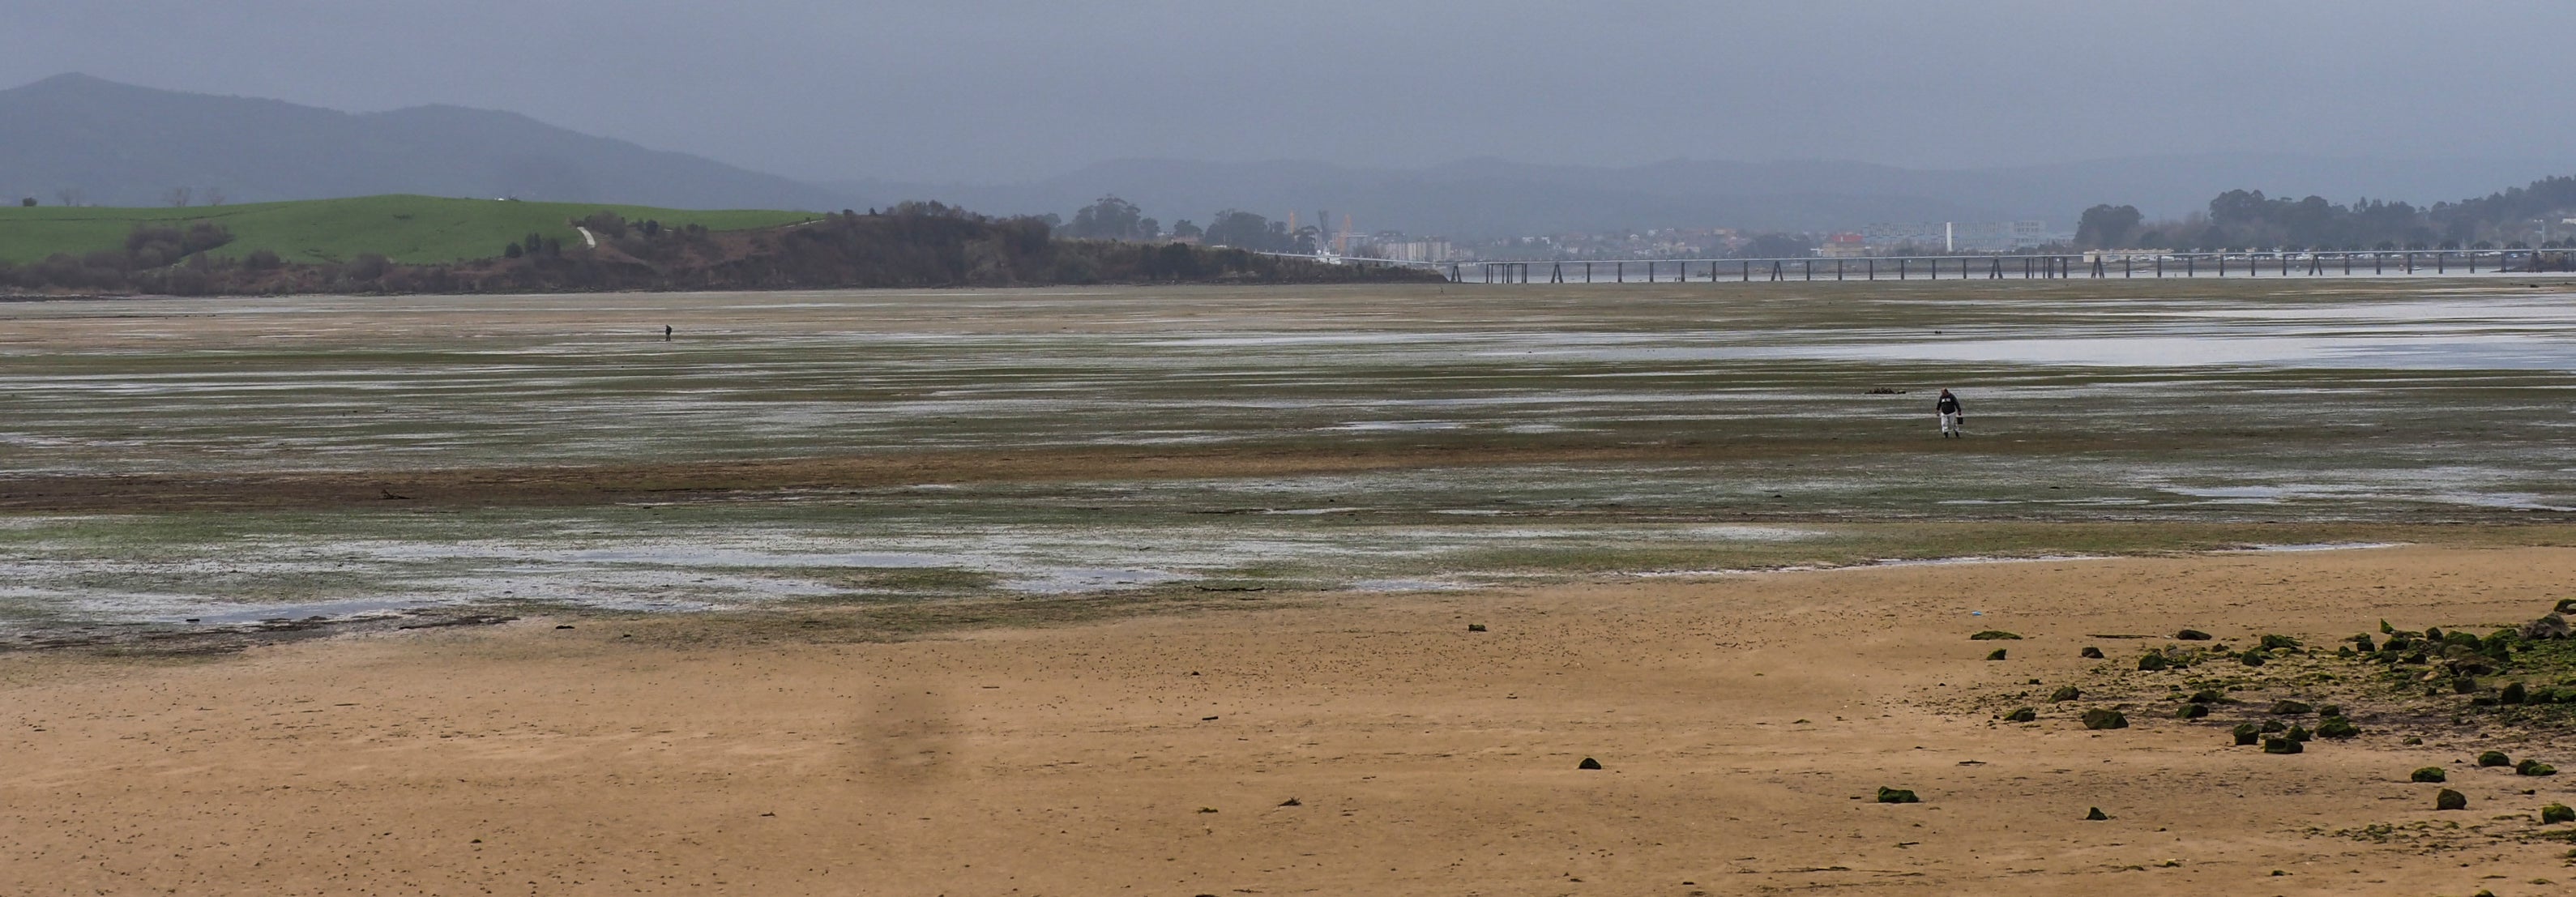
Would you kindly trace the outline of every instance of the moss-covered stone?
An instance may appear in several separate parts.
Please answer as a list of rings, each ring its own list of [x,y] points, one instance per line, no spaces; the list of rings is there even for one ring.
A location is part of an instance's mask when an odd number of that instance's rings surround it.
[[[2576,809],[2563,804],[2552,803],[2543,807],[2540,812],[2540,821],[2544,824],[2553,824],[2567,822],[2576,822]]]
[[[2140,658],[2136,667],[2141,671],[2162,671],[2168,669],[2171,665],[2167,658],[2161,653],[2151,652]]]
[[[2244,665],[2250,667],[2261,667],[2267,662],[2267,658],[2260,652],[2255,650],[2248,650],[2238,655],[2239,661]]]
[[[2212,704],[2220,703],[2224,698],[2223,694],[2214,689],[2202,689],[2193,693],[2187,700],[2193,703]]]
[[[2506,767],[2512,766],[2513,762],[2508,755],[2500,751],[2491,750],[2480,753],[2476,759],[2476,766],[2483,768]]]
[[[1899,789],[1881,786],[1877,791],[1876,801],[1885,804],[1902,804],[1919,803],[1920,799],[1915,792],[1909,789]]]
[[[2432,767],[2428,766],[2414,770],[2410,776],[2410,781],[2417,783],[2443,783],[2447,781],[2447,771],[2440,767]]]
[[[2237,746],[2247,746],[2257,744],[2260,739],[2260,730],[2251,723],[2240,723],[2233,728],[2232,733]]]
[[[2206,717],[2211,713],[2208,705],[2197,703],[2186,703],[2177,712],[2177,717],[2187,719],[2197,719]]]
[[[2436,803],[2436,808],[2443,811],[2464,810],[2469,806],[2466,796],[2460,792],[2448,788],[2438,791]]]
[[[2312,733],[2301,725],[2291,725],[2285,734],[2288,739],[2303,743],[2312,739]]]
[[[2265,720],[2259,724],[2259,731],[2269,734],[2276,734],[2286,731],[2287,725],[2277,720]]]
[[[2268,737],[2263,740],[2263,749],[2265,754],[2298,754],[2303,752],[2303,747],[2300,742],[2282,737]]]
[[[2500,691],[2499,698],[2500,703],[2507,705],[2518,705],[2526,703],[2528,695],[2528,690],[2524,683],[2518,681],[2509,683]]]
[[[2007,659],[2007,649],[1997,648],[1990,652],[1985,659],[1988,661],[2002,661]]]
[[[2339,740],[2353,738],[2362,733],[2359,727],[2344,717],[2336,716],[2324,719],[2315,731],[2316,737]]]
[[[2526,776],[2550,776],[2555,774],[2557,770],[2552,765],[2533,759],[2525,759],[2515,766],[2516,774]]]
[[[2124,714],[2118,711],[2105,708],[2095,708],[2085,711],[2081,718],[2084,727],[2089,730],[2125,729],[2129,726]]]
[[[2076,686],[2068,685],[2056,689],[2048,699],[2053,703],[2073,701],[2079,699],[2083,692]]]
[[[2026,723],[2035,721],[2036,713],[2034,708],[2024,707],[2012,711],[2002,717],[2003,721],[2017,723]]]
[[[2175,634],[2174,639],[2185,641],[2208,641],[2214,638],[2210,633],[2194,629],[2185,628]]]
[[[2267,651],[2285,649],[2294,649],[2303,646],[2301,641],[2291,637],[2274,634],[2266,634],[2260,637],[2260,649]]]

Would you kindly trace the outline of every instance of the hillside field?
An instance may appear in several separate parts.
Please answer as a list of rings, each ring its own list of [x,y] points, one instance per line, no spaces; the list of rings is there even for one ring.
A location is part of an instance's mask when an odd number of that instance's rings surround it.
[[[534,231],[579,246],[581,238],[567,222],[604,209],[634,220],[658,220],[671,227],[696,223],[713,230],[739,230],[792,223],[816,217],[816,213],[770,210],[683,210],[621,205],[509,201],[389,195],[325,200],[175,208],[24,207],[0,205],[0,262],[24,264],[54,255],[117,248],[136,225],[150,221],[183,226],[199,220],[218,222],[231,231],[235,241],[214,251],[217,256],[237,257],[266,247],[290,262],[337,262],[371,251],[403,263],[439,263],[498,256],[507,244]]]

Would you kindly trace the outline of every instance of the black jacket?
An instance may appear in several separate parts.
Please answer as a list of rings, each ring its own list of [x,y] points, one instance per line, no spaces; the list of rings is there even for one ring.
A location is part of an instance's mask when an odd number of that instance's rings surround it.
[[[1961,404],[1955,396],[1944,395],[1936,404],[1936,412],[1942,414],[1958,414],[1961,410]]]

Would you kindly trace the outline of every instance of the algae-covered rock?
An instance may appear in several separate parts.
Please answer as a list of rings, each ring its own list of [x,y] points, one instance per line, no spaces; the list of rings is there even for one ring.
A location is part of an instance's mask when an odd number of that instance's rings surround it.
[[[2303,745],[2298,741],[2280,737],[2268,737],[2263,740],[2263,749],[2265,754],[2298,754],[2303,752]]]
[[[2291,740],[2303,743],[2312,739],[2311,732],[2303,726],[2297,725],[2291,725],[2284,736]]]
[[[2250,746],[2258,743],[2260,739],[2260,730],[2251,723],[2240,723],[2234,727],[2232,732],[2237,746]]]
[[[2525,759],[2515,766],[2516,774],[2526,776],[2550,776],[2556,773],[2554,766],[2534,759]]]
[[[2275,703],[2269,711],[2275,715],[2303,715],[2311,713],[2314,709],[2311,705],[2293,700],[2282,700]]]
[[[2525,625],[2518,634],[2525,640],[2552,640],[2565,639],[2576,633],[2561,613],[2552,613]]]
[[[2500,691],[2499,700],[2502,704],[2511,705],[2518,705],[2526,703],[2528,691],[2524,683],[2517,681],[2509,683]]]
[[[2049,700],[2054,703],[2078,700],[2083,692],[2075,686],[2069,685],[2056,689],[2051,695]]]
[[[2140,671],[2162,671],[2170,668],[2170,662],[2162,653],[2150,652],[2139,659],[2137,667]]]
[[[2260,637],[2260,648],[2265,651],[2298,648],[2302,646],[2302,641],[2291,637],[2274,634],[2266,634]]]
[[[2260,651],[2248,650],[2238,655],[2239,661],[2244,665],[2250,667],[2260,667],[2266,663],[2267,659]]]
[[[2174,639],[2185,641],[2208,641],[2214,638],[2210,633],[2194,629],[2185,628],[2175,634]]]
[[[2480,753],[2476,759],[2476,766],[2483,768],[2503,767],[2512,766],[2513,762],[2508,755],[2500,751],[2491,750]]]
[[[2085,711],[2081,718],[2084,727],[2089,730],[2123,729],[2129,726],[2124,714],[2118,711],[2105,708],[2095,708]]]
[[[2282,733],[2287,729],[2287,725],[2277,720],[2266,720],[2259,724],[2259,731],[2269,734]]]
[[[1985,659],[1988,661],[2002,661],[2007,659],[2007,649],[1997,648],[1990,652]]]
[[[2362,731],[2355,724],[2340,715],[2324,719],[2314,733],[2317,737],[2340,740],[2357,737]]]
[[[2428,766],[2413,771],[2410,776],[2410,781],[2417,783],[2442,783],[2447,781],[2447,771],[2440,767],[2432,767]]]
[[[1969,636],[1973,640],[2022,640],[2022,636],[2011,632],[1998,630],[1985,630]]]
[[[2224,698],[2223,694],[2214,689],[2202,689],[2193,693],[2187,700],[2193,703],[2210,704],[2220,703]]]
[[[2436,803],[2437,810],[2447,811],[2458,810],[2465,810],[2468,805],[2467,797],[2458,791],[2446,788],[2439,791]]]
[[[1902,804],[1919,803],[1920,799],[1915,792],[1909,789],[1896,789],[1882,786],[1877,792],[1876,801],[1885,804]]]
[[[2034,708],[2022,707],[2010,712],[2002,717],[2003,721],[2017,723],[2026,723],[2035,721],[2036,713]]]
[[[2540,821],[2544,824],[2552,824],[2566,822],[2576,822],[2576,808],[2571,808],[2564,804],[2553,803],[2542,808],[2540,812]]]

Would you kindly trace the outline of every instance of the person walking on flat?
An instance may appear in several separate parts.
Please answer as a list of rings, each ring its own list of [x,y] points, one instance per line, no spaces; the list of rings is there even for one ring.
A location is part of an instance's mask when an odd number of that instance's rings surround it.
[[[1963,429],[1964,418],[1961,404],[1957,397],[1945,388],[1941,392],[1936,404],[1942,438],[1960,438],[1964,436]]]

